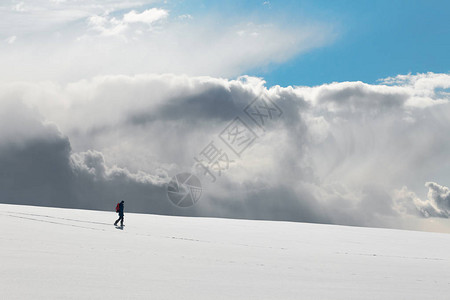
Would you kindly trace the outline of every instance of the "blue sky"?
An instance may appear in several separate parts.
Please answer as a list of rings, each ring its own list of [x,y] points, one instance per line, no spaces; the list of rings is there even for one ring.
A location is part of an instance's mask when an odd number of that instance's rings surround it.
[[[450,71],[450,1],[388,1],[265,1],[205,1],[182,1],[177,4],[177,8],[195,16],[215,12],[219,12],[232,18],[242,15],[262,21],[272,21],[299,24],[300,20],[322,22],[332,25],[338,36],[330,45],[308,51],[280,65],[272,65],[262,69],[260,68],[245,73],[264,77],[270,86],[278,84],[282,86],[293,85],[317,85],[337,81],[361,81],[373,83],[378,79],[399,74],[431,72],[441,72],[446,73]]]
[[[376,83],[378,79],[409,73],[448,73],[450,69],[450,1],[354,1],[271,0],[243,1],[204,1],[197,0],[183,1],[95,0],[80,2],[75,0],[59,1],[11,1],[0,4],[0,63],[7,72],[0,72],[0,80],[57,80],[65,82],[106,74],[118,74],[167,73],[210,76],[233,79],[241,75],[264,77],[268,86],[278,85],[285,86],[293,85],[310,86],[333,82],[354,81]],[[132,11],[140,20],[128,21],[123,18]]]

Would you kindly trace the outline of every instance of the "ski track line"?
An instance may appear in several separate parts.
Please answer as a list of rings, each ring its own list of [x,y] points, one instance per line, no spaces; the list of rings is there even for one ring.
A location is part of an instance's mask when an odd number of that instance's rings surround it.
[[[1,213],[1,215],[17,218],[25,219],[35,221],[49,223],[55,224],[68,226],[80,228],[95,230],[100,231],[106,231],[105,229],[101,229],[90,227],[83,226],[71,224],[68,224],[59,222],[43,220],[29,217],[19,216],[8,214]]]
[[[3,215],[30,220],[50,223],[69,226],[88,229],[103,231],[107,231],[104,229],[100,229],[96,228],[58,222],[53,221],[49,221],[28,217],[15,216],[14,214],[24,215],[28,216],[41,217],[53,219],[64,220],[76,222],[94,224],[105,225],[109,226],[113,224],[110,224],[101,222],[87,221],[68,218],[57,217],[53,216],[28,213],[9,211],[4,212],[9,214],[3,214]],[[176,240],[188,241],[192,242],[211,243],[217,244],[217,242],[206,240],[202,240],[190,238],[171,236],[158,236],[161,238]],[[221,244],[237,246],[241,246],[255,248],[264,248],[271,249],[288,250],[285,248],[281,248],[261,246],[255,246],[246,244],[236,243],[219,243]],[[135,233],[136,236],[155,237],[156,239],[156,236],[148,234]],[[132,233],[126,232],[128,234]]]
[[[447,260],[443,258],[417,257],[401,256],[395,255],[385,255],[372,253],[360,253],[336,252],[335,254],[341,255],[345,255],[364,256],[377,257],[396,258],[408,259],[425,260],[431,260],[440,261],[444,261]]]
[[[21,216],[13,215],[16,214],[26,215],[29,216],[42,217],[54,219],[58,219],[79,222],[97,224],[106,225],[110,226],[110,224],[98,222],[86,221],[67,218],[56,217],[45,215],[33,214],[7,211],[6,213],[0,213],[1,215],[18,218],[41,222],[56,224],[81,228],[102,231],[107,231],[104,229],[100,229],[96,228],[64,223],[53,221],[39,219],[30,217]],[[170,236],[160,236],[160,238],[171,239],[200,242],[211,243],[211,241],[204,241],[193,239],[180,237]],[[136,236],[153,237],[157,237],[149,234],[143,234],[135,233]],[[125,232],[129,235],[131,233]]]
[[[54,216],[34,214],[17,212],[6,211],[6,213],[1,213],[2,215],[7,216],[24,219],[36,221],[49,223],[69,226],[81,228],[97,230],[106,231],[105,229],[100,229],[96,228],[64,223],[53,221],[39,219],[30,217],[21,216],[13,215],[16,214],[30,216],[41,217],[55,219],[66,220],[70,221],[87,223],[96,224],[106,225],[110,226],[111,224],[96,222],[79,220],[67,218],[55,217]],[[195,239],[186,238],[173,236],[159,236],[162,238],[170,239],[174,239],[188,241],[202,242],[211,243],[210,241],[203,241]],[[139,236],[152,237],[156,237],[149,234],[143,234],[135,233],[135,235]]]
[[[86,221],[74,219],[67,218],[57,217],[46,215],[35,214],[18,212],[6,211],[6,213],[8,213],[24,215],[34,216],[43,217],[55,219],[65,220],[78,222],[94,224],[107,225],[112,225],[108,223],[90,221]]]

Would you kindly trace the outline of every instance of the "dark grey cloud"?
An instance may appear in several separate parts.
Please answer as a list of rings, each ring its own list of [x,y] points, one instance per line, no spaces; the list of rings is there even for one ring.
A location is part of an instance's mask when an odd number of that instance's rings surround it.
[[[360,82],[353,82],[351,83],[343,83],[337,86],[325,87],[321,90],[318,96],[319,104],[332,104],[337,112],[345,112],[348,114],[359,114],[376,116],[381,113],[394,113],[401,109],[409,97],[409,95],[401,91],[380,92],[380,91],[367,84]]]
[[[143,126],[156,121],[163,121],[168,122],[173,121],[183,123],[187,125],[194,126],[199,123],[208,122],[227,122],[232,119],[241,108],[239,104],[234,101],[234,94],[242,93],[242,91],[235,91],[228,90],[222,85],[216,85],[205,89],[200,92],[193,90],[188,94],[178,95],[162,103],[155,108],[133,113],[129,116],[126,121],[135,126]],[[247,97],[238,97],[242,99]]]
[[[131,211],[176,214],[174,209],[164,198],[165,192],[164,183],[166,174],[151,175],[140,173],[131,173],[125,169],[116,167],[111,168],[106,165],[103,155],[96,151],[89,151],[73,155],[69,139],[61,134],[55,126],[43,123],[39,115],[18,101],[11,102],[3,102],[2,111],[3,117],[0,124],[3,128],[14,125],[8,129],[15,133],[15,137],[3,135],[0,141],[0,198],[2,203],[35,205],[106,210],[111,210],[115,202],[121,199],[127,199],[127,209]],[[35,133],[30,136],[29,132]]]

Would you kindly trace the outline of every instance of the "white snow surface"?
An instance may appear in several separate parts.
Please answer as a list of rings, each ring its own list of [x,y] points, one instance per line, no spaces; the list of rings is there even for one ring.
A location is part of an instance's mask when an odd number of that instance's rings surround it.
[[[0,215],[2,222],[0,238],[0,299],[247,299],[450,299],[450,234],[284,222],[176,217],[126,213],[123,231],[111,225],[118,216],[113,212],[65,209],[0,204]]]

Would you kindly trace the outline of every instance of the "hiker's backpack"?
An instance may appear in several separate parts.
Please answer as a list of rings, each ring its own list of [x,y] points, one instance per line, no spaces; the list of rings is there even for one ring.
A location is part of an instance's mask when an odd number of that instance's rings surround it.
[[[117,203],[116,208],[116,212],[118,213],[120,209],[120,203]]]

